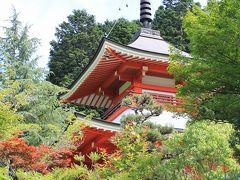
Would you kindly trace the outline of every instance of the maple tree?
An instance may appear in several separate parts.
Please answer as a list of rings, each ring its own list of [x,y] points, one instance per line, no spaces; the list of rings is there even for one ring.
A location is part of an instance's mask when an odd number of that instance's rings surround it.
[[[9,139],[4,141],[0,141],[0,158],[2,162],[6,165],[9,160],[13,161],[12,162],[11,165],[13,169],[22,169],[26,171],[34,171],[44,173],[46,173],[56,167],[70,167],[73,162],[73,152],[71,149],[63,148],[55,150],[51,147],[43,145],[37,146],[39,147],[28,145],[24,140],[17,137],[13,137]]]
[[[40,146],[40,147],[31,146],[27,145],[25,141],[21,139],[16,137],[13,137],[9,139],[4,141],[0,141],[0,155],[1,161],[3,161],[6,165],[9,160],[13,161],[12,162],[12,166],[15,170],[15,168],[20,168],[28,171],[33,170],[40,172],[44,172],[46,168],[46,164],[43,162],[41,162],[41,158],[46,155],[39,150],[44,147]],[[47,153],[47,151],[44,152]]]

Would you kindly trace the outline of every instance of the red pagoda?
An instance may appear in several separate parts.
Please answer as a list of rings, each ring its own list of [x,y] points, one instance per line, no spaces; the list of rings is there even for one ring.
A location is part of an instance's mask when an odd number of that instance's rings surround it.
[[[107,38],[103,38],[94,57],[73,84],[69,92],[60,97],[61,101],[92,107],[101,108],[105,109],[104,115],[102,120],[98,119],[94,119],[91,121],[84,120],[84,116],[80,115],[82,120],[90,125],[84,129],[84,135],[83,142],[79,148],[83,155],[100,148],[104,148],[109,152],[114,151],[114,146],[108,141],[116,132],[120,130],[120,122],[121,116],[131,113],[131,110],[126,107],[121,107],[121,100],[125,97],[132,94],[137,94],[148,93],[152,95],[156,101],[162,104],[167,103],[176,105],[182,102],[176,96],[176,82],[173,76],[168,72],[170,45],[160,36],[160,32],[150,29],[151,17],[151,9],[149,0],[141,0],[140,5],[141,7],[140,20],[144,25],[135,36],[132,43],[128,45],[124,45],[114,42]],[[174,119],[169,111],[164,111],[162,115],[151,120],[164,125],[169,124],[176,128],[184,128],[187,119]],[[189,56],[186,52],[182,52],[182,55]]]

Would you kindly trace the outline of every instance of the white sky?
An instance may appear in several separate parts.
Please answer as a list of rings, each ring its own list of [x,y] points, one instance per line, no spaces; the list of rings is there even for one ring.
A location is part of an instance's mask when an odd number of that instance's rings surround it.
[[[5,26],[6,24],[6,20],[11,16],[12,10],[13,5],[19,13],[19,20],[25,24],[32,25],[30,31],[30,36],[38,38],[41,40],[41,45],[39,48],[38,53],[41,57],[38,64],[42,67],[46,67],[47,65],[50,47],[49,42],[54,39],[55,28],[61,23],[66,20],[68,15],[72,14],[72,9],[86,9],[89,14],[93,14],[98,22],[103,22],[107,19],[112,20],[121,17],[127,18],[128,20],[139,19],[139,4],[140,0],[0,0],[0,27]],[[158,7],[162,4],[162,0],[151,0],[152,6],[152,15],[156,11]],[[200,3],[205,7],[207,0],[194,0]],[[118,11],[119,7],[121,7],[121,11]],[[2,31],[0,29],[0,35],[2,35]],[[128,7],[125,7],[127,3]]]

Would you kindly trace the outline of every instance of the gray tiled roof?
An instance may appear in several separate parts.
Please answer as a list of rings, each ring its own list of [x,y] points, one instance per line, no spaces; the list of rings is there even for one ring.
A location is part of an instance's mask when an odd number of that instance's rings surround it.
[[[170,51],[171,45],[165,41],[163,39],[160,35],[160,33],[161,32],[150,29],[145,28],[141,28],[139,32],[135,35],[134,41],[130,44],[128,46],[139,49],[151,52],[153,52],[168,55],[170,54]],[[181,52],[181,54],[185,56],[190,57],[190,55],[189,54],[185,52]]]

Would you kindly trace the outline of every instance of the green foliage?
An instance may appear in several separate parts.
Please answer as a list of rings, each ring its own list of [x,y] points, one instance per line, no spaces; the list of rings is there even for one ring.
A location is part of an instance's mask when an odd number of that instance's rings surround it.
[[[154,115],[158,115],[162,112],[162,108],[158,105],[155,102],[151,96],[147,94],[143,94],[141,95],[134,95],[130,97],[125,98],[122,103],[123,106],[127,106],[133,109],[135,113],[124,117],[121,121],[124,131],[117,134],[113,139],[113,143],[118,147],[118,151],[112,154],[110,158],[105,159],[106,167],[102,168],[98,168],[99,174],[103,177],[115,179],[152,179],[155,169],[160,162],[162,155],[161,151],[162,141],[167,138],[162,135],[161,130],[165,134],[171,133],[173,128],[164,129],[161,125],[156,125],[150,122],[144,122],[149,118]],[[143,112],[147,110],[149,112]]]
[[[132,95],[134,96],[129,96],[123,99],[122,102],[122,106],[126,106],[134,110],[135,114],[130,114],[129,116],[125,116],[121,119],[121,123],[123,126],[130,123],[141,124],[149,119],[150,117],[155,116],[159,116],[162,112],[162,107],[154,101],[153,97],[149,94],[143,94],[139,95],[137,94]]]
[[[67,21],[65,21],[59,25],[56,30],[55,37],[56,35],[56,40],[51,41],[50,60],[48,65],[50,70],[50,73],[47,79],[54,84],[66,87],[73,83],[77,78],[78,76],[93,57],[96,51],[100,41],[104,34],[109,33],[115,21],[107,21],[103,24],[96,23],[94,16],[89,14],[84,10],[73,10],[73,13],[67,17]],[[111,32],[108,38],[120,43],[127,44],[131,41],[133,33],[137,31],[139,24],[134,21],[131,22],[125,19],[120,18],[117,22],[114,28]]]
[[[72,113],[71,109],[67,108],[58,101],[57,95],[66,90],[50,83],[42,80],[43,78],[44,71],[36,67],[36,65],[38,58],[35,54],[38,43],[39,45],[37,38],[29,38],[28,33],[29,27],[25,26],[23,27],[21,23],[18,19],[18,16],[14,8],[13,12],[13,16],[9,18],[10,23],[9,27],[4,27],[4,37],[0,37],[0,63],[1,67],[0,82],[0,101],[1,105],[0,109],[1,123],[1,138],[5,138],[8,137],[22,129],[21,137],[26,139],[29,144],[34,145],[45,144],[50,145],[57,141],[69,125],[67,119]]]
[[[0,37],[0,88],[6,80],[28,79],[30,78],[33,79],[38,79],[42,78],[42,72],[39,67],[37,69],[37,64],[38,56],[34,55],[39,44],[39,40],[35,38],[29,38],[28,34],[29,30],[29,26],[22,26],[21,22],[18,19],[18,15],[15,9],[13,9],[13,15],[9,18],[10,26],[8,27],[3,27],[3,31],[4,33],[3,37]]]
[[[146,122],[145,125],[146,125],[151,129],[156,129],[163,135],[171,134],[173,131],[173,127],[169,126],[163,126],[159,124],[155,124],[151,122]]]
[[[64,180],[83,179],[89,179],[88,176],[89,172],[90,172],[86,167],[82,166],[77,166],[76,164],[76,166],[69,168],[57,168],[53,171],[45,175],[39,173],[33,172],[31,172],[17,171],[17,175],[19,179],[24,180],[34,180],[38,179],[45,180]]]
[[[233,0],[227,1],[223,1],[218,2],[212,1],[207,8],[208,13],[195,6],[194,7],[193,12],[189,12],[186,17],[184,22],[186,31],[191,41],[190,45],[192,53],[192,58],[189,59],[177,56],[173,56],[173,63],[170,69],[176,76],[177,80],[184,80],[185,85],[179,89],[179,94],[182,96],[189,96],[194,99],[198,99],[193,103],[196,103],[199,113],[198,118],[213,118],[227,120],[237,126],[239,116],[239,112],[237,109],[239,106],[239,82],[240,76],[238,68],[240,56],[238,54],[239,46],[235,46],[238,42],[238,36],[239,32],[238,28],[238,24],[240,24],[240,18],[238,10],[240,3]]]
[[[159,165],[161,157],[161,155],[156,153],[152,154],[148,154],[136,156],[136,162],[134,162],[133,166],[126,171],[116,174],[112,177],[108,179],[110,179],[115,180],[113,179],[124,180],[141,180],[146,179],[146,180],[150,179],[154,179],[154,173]]]
[[[237,173],[240,168],[233,156],[233,150],[231,149],[229,141],[234,131],[231,124],[215,123],[207,121],[199,122],[192,121],[183,133],[178,133],[170,134],[173,130],[170,128],[166,128],[136,119],[136,114],[124,117],[124,131],[117,134],[113,140],[114,144],[118,147],[118,151],[112,155],[106,162],[106,167],[97,169],[101,177],[116,179],[188,179],[201,178],[212,179],[214,178],[219,179],[225,177],[238,177]],[[148,96],[142,95],[143,96],[132,97],[128,97],[123,101],[123,105],[135,108],[135,111],[143,111],[147,107],[153,107],[154,102]]]
[[[23,118],[22,114],[17,114],[16,112],[18,108],[26,103],[25,98],[26,100],[26,94],[22,92],[22,93],[17,94],[19,95],[13,97],[13,96],[18,90],[20,85],[19,82],[13,82],[8,81],[8,87],[3,88],[5,89],[0,89],[0,140],[3,140],[8,138],[19,133],[20,130],[22,125],[21,122]]]
[[[150,135],[152,131],[148,126],[132,125],[128,124],[130,125],[126,125],[124,131],[119,133],[113,140],[114,144],[118,147],[118,151],[111,155],[109,159],[107,159],[105,167],[98,167],[98,171],[101,177],[105,178],[116,179],[151,179],[151,175],[153,174],[155,168],[154,167],[157,162],[158,164],[161,157],[161,153],[158,153],[159,147],[154,145],[151,141],[155,142],[156,139],[160,141],[161,136],[154,136],[154,138]]]
[[[240,3],[239,1],[231,0],[223,0],[219,1],[211,0],[205,10],[200,9],[198,6],[194,6],[192,12],[188,12],[184,20],[184,27],[190,40],[191,58],[182,57],[178,55],[173,55],[172,60],[173,62],[170,67],[170,71],[173,72],[176,79],[184,82],[184,86],[179,88],[179,96],[183,97],[186,101],[186,104],[191,106],[184,106],[186,111],[194,112],[192,117],[195,119],[210,119],[216,121],[225,121],[234,124],[236,138],[234,138],[233,144],[237,151],[237,147],[240,143],[239,139],[240,121],[239,119],[240,115],[239,107],[240,107],[239,95],[240,89],[240,75],[239,71],[240,61],[239,33],[240,17],[239,11]],[[238,150],[238,156],[240,153]]]
[[[171,135],[171,138],[167,139],[160,147],[154,151],[147,151],[146,134],[140,134],[138,128],[131,126],[118,136],[116,138],[118,139],[117,144],[119,147],[119,151],[117,156],[113,156],[110,160],[112,166],[108,167],[108,170],[103,168],[99,170],[102,177],[105,177],[109,179],[175,179],[195,179],[199,178],[206,179],[212,179],[237,178],[240,166],[237,164],[236,160],[232,158],[233,152],[230,146],[229,141],[231,134],[233,131],[231,124],[217,123],[206,121],[190,124],[183,133],[176,133]],[[141,131],[147,132],[146,127],[142,127]]]
[[[84,110],[80,111],[78,112],[80,112],[87,116],[91,119],[94,117],[96,118],[100,118],[102,113],[104,112],[103,109],[99,108],[93,109],[95,108],[84,108]]]
[[[120,43],[126,45],[130,43],[132,39],[134,34],[138,31],[141,26],[139,21],[128,21],[127,19],[121,18],[113,21],[106,20],[101,26],[100,24],[100,26],[104,34],[105,33],[111,33],[109,35],[108,38],[118,43]],[[112,28],[113,26],[115,24],[116,22],[116,24],[113,29]],[[112,29],[113,30],[110,32],[111,29]]]
[[[25,105],[18,108],[17,112],[22,114],[24,118],[23,119],[24,124],[30,124],[37,125],[38,128],[34,128],[36,127],[24,129],[24,133],[21,138],[25,138],[29,144],[34,145],[44,144],[49,145],[53,144],[61,137],[64,130],[68,125],[69,119],[73,119],[75,117],[72,117],[73,110],[66,107],[65,105],[61,104],[57,98],[57,95],[65,90],[46,81],[43,81],[36,83],[29,81],[27,87],[24,91],[29,95],[28,100],[28,104]]]
[[[79,162],[83,162],[85,158],[84,156],[79,155],[75,155],[74,157],[74,161],[75,160]]]
[[[50,42],[51,46],[49,66],[50,72],[48,80],[54,84],[63,86],[67,87],[73,82],[89,61],[93,56],[97,48],[99,42],[101,38],[102,33],[96,23],[93,15],[89,15],[85,10],[73,10],[73,14],[69,15],[66,20],[57,27],[55,35],[57,39]]]
[[[0,166],[0,179],[3,180],[10,180],[10,177],[8,177],[7,172],[7,168],[5,167]]]
[[[194,123],[187,128],[184,133],[178,133],[173,135],[170,139],[166,141],[167,153],[171,158],[163,161],[162,165],[159,169],[158,175],[175,178],[178,177],[184,177],[188,178],[201,177],[208,179],[217,179],[222,178],[229,173],[235,173],[239,172],[239,166],[236,161],[232,158],[233,152],[230,146],[229,141],[231,134],[234,130],[233,130],[231,125],[222,123],[217,124],[212,122],[205,121],[201,122]]]
[[[102,157],[96,152],[91,152],[89,155],[89,157],[93,163],[94,164]]]
[[[153,29],[160,30],[163,39],[171,43],[177,48],[184,51],[188,52],[189,50],[188,46],[189,42],[189,41],[185,32],[184,31],[182,20],[185,15],[186,15],[187,11],[191,8],[193,4],[193,0],[164,0],[163,3],[158,9],[155,13],[154,18],[152,24]]]
[[[62,138],[67,138],[65,139],[69,142],[68,143],[72,140],[73,136],[71,135],[75,134],[76,136],[76,138],[81,138],[83,135],[81,130],[81,126],[82,127],[86,125],[80,120],[78,119],[76,120],[75,120],[71,123],[70,124],[67,129],[65,133],[65,136]]]

